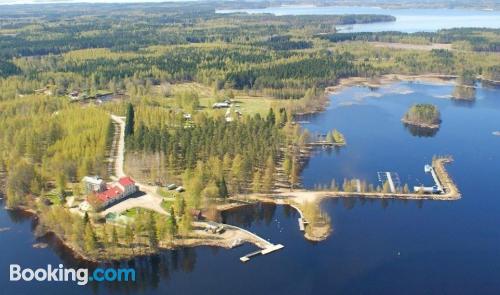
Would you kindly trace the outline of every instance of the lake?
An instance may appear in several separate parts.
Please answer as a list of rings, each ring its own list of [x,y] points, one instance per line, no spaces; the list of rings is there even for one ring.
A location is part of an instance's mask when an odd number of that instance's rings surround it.
[[[138,270],[138,282],[131,284],[90,284],[81,288],[72,283],[8,283],[8,264],[17,263],[23,266],[40,267],[62,263],[67,266],[83,265],[53,241],[45,240],[50,246],[44,249],[33,248],[32,218],[23,214],[0,210],[0,259],[4,266],[0,271],[0,294],[32,294],[34,289],[40,294],[114,294],[120,291],[132,294],[409,294],[498,294],[500,290],[500,213],[500,181],[500,138],[491,133],[500,129],[500,89],[478,87],[475,101],[464,103],[449,99],[454,85],[410,82],[399,82],[377,88],[349,87],[331,96],[331,102],[325,112],[302,118],[308,121],[304,126],[313,132],[324,133],[336,127],[346,136],[347,146],[334,150],[317,149],[302,172],[303,186],[312,187],[316,184],[329,184],[333,177],[339,182],[344,178],[358,177],[377,184],[377,171],[392,171],[398,173],[402,181],[414,185],[432,183],[432,178],[424,172],[424,165],[430,162],[433,155],[452,155],[455,161],[447,167],[462,193],[462,199],[455,201],[412,201],[351,199],[333,199],[324,201],[321,206],[331,217],[334,232],[327,240],[317,243],[306,241],[298,228],[296,211],[286,206],[266,205],[251,206],[224,213],[225,222],[246,228],[275,243],[282,243],[286,248],[241,264],[238,258],[256,248],[248,245],[229,250],[205,247],[167,251],[156,257],[141,258],[121,265],[130,265]],[[416,102],[436,104],[439,108],[443,122],[437,133],[406,128],[400,120],[408,108]]]
[[[395,22],[383,22],[368,24],[358,24],[338,27],[341,32],[367,32],[398,31],[410,33],[423,31],[427,32],[431,32],[443,29],[465,27],[477,27],[500,28],[500,11],[473,10],[459,9],[389,9],[374,7],[334,6],[326,7],[304,6],[282,6],[280,7],[270,7],[262,9],[219,10],[217,12],[222,13],[245,12],[254,14],[257,13],[268,13],[278,15],[331,15],[354,14],[378,14],[391,15],[397,18]]]

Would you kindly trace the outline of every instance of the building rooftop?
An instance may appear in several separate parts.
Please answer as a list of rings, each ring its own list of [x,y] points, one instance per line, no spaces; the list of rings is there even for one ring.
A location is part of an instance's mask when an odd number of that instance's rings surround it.
[[[105,202],[115,198],[124,192],[119,188],[114,186],[115,187],[111,187],[106,190],[102,192],[97,194],[97,197],[100,201]]]
[[[135,181],[130,177],[127,176],[125,177],[120,178],[118,182],[123,186],[135,185]]]
[[[86,176],[81,180],[84,182],[90,183],[93,184],[100,185],[105,182],[104,181],[104,180],[98,176]]]

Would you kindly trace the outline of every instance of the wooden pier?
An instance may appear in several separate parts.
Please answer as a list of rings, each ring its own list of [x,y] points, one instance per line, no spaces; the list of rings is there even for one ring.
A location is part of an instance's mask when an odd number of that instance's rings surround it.
[[[253,244],[260,248],[260,250],[255,251],[240,257],[240,261],[245,262],[249,261],[253,257],[260,255],[265,255],[278,250],[282,249],[284,246],[281,244],[274,244],[251,232],[242,228],[232,225],[224,224],[224,227],[234,229],[242,232],[248,235]]]
[[[245,262],[247,262],[252,258],[259,255],[265,255],[278,250],[282,249],[284,246],[281,244],[271,244],[270,246],[263,249],[252,252],[242,257],[240,257],[240,261]]]

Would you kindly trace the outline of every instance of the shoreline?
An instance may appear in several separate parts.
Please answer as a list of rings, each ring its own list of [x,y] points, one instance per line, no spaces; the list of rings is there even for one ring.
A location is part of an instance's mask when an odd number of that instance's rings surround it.
[[[329,94],[336,94],[341,91],[348,87],[361,86],[373,88],[377,88],[386,85],[398,82],[412,82],[419,81],[428,83],[432,83],[442,85],[446,85],[445,81],[446,82],[457,78],[459,76],[455,75],[437,74],[430,73],[426,74],[413,75],[395,74],[386,74],[375,78],[359,77],[355,77],[343,78],[338,81],[337,85],[329,86],[324,89]]]
[[[191,233],[187,235],[181,235],[171,240],[160,240],[157,251],[147,247],[135,248],[137,252],[132,251],[128,251],[117,253],[103,251],[102,249],[90,254],[83,250],[72,242],[59,233],[45,226],[40,217],[39,212],[31,208],[24,206],[19,206],[12,208],[4,206],[4,210],[9,211],[17,211],[29,215],[35,223],[32,233],[35,239],[54,239],[53,242],[48,241],[47,243],[52,248],[57,247],[61,247],[70,254],[75,259],[87,263],[99,264],[100,263],[109,263],[119,261],[125,261],[140,257],[155,255],[163,251],[165,251],[202,246],[229,249],[237,247],[245,243],[249,243],[260,249],[264,249],[265,247],[262,242],[264,239],[237,226],[227,224],[217,223],[224,227],[224,232],[220,234],[212,234],[205,231],[208,221],[194,221],[192,225],[193,229]],[[221,212],[246,206],[253,205],[252,203],[241,203],[232,203],[227,207],[219,211]]]
[[[436,172],[442,184],[446,187],[447,191],[445,194],[402,193],[402,192],[389,193],[379,192],[359,192],[331,191],[327,190],[323,191],[302,190],[295,190],[285,191],[283,190],[268,194],[252,194],[236,196],[231,199],[235,200],[248,199],[258,202],[271,203],[278,205],[288,205],[297,210],[302,218],[303,214],[302,211],[304,206],[311,203],[315,206],[319,206],[323,200],[330,198],[356,198],[379,199],[420,200],[451,201],[455,201],[460,199],[461,195],[459,190],[446,170],[445,165],[454,161],[449,157],[437,158],[433,163],[436,167]],[[303,235],[307,240],[314,241],[321,241],[327,238],[331,231],[331,222],[327,229],[322,228],[319,235],[315,236],[307,233]]]
[[[440,124],[434,124],[420,123],[409,120],[402,118],[401,121],[402,122],[407,125],[409,125],[421,128],[432,129],[438,129],[440,128]]]
[[[288,205],[298,211],[303,219],[304,204],[311,203],[318,207],[325,198],[346,198],[355,197],[379,199],[434,200],[460,200],[460,193],[445,170],[444,164],[452,161],[448,159],[439,159],[437,172],[442,182],[447,184],[452,190],[442,195],[430,195],[410,193],[353,192],[337,191],[281,190],[268,194],[252,194],[238,195],[228,199],[239,203],[224,204],[217,208],[219,212],[235,209],[253,204],[247,200],[268,203],[273,203],[277,205]],[[37,211],[24,205],[16,208],[4,208],[8,210],[20,210],[32,214],[38,222],[35,231],[40,229],[40,237],[52,235],[78,259],[94,263],[101,263],[128,260],[136,257],[153,255],[161,251],[170,250],[186,247],[209,246],[229,249],[245,243],[250,243],[260,248],[259,243],[256,238],[245,234],[239,236],[235,235],[231,237],[226,236],[222,237],[200,233],[199,226],[203,225],[203,222],[194,222],[192,227],[197,228],[195,235],[175,239],[169,242],[161,241],[158,250],[154,250],[146,248],[139,248],[143,253],[121,253],[115,258],[103,258],[102,254],[111,254],[99,252],[95,255],[90,255],[56,232],[48,228],[44,228]],[[345,88],[360,85],[370,87],[378,87],[400,81],[423,81],[435,83],[443,83],[447,80],[456,78],[456,76],[434,74],[410,76],[404,75],[393,74],[382,76],[376,80],[359,77],[341,79],[337,85],[325,88],[325,95],[335,93]],[[331,233],[332,229],[330,220],[326,224],[322,221],[321,225],[308,224],[304,234],[305,239],[318,242],[326,239]],[[248,232],[232,225],[224,225],[226,230],[232,228],[231,232]],[[318,113],[322,111],[318,109],[301,115]],[[122,171],[122,167],[117,167],[115,162],[115,170]],[[313,147],[308,147],[309,152]]]

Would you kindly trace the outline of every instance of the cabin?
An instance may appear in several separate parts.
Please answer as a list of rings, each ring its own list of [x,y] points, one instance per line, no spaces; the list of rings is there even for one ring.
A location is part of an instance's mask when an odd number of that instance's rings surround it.
[[[84,186],[84,190],[86,194],[88,194],[94,192],[101,192],[107,189],[106,184],[103,179],[98,176],[85,176],[82,180],[82,182]]]

